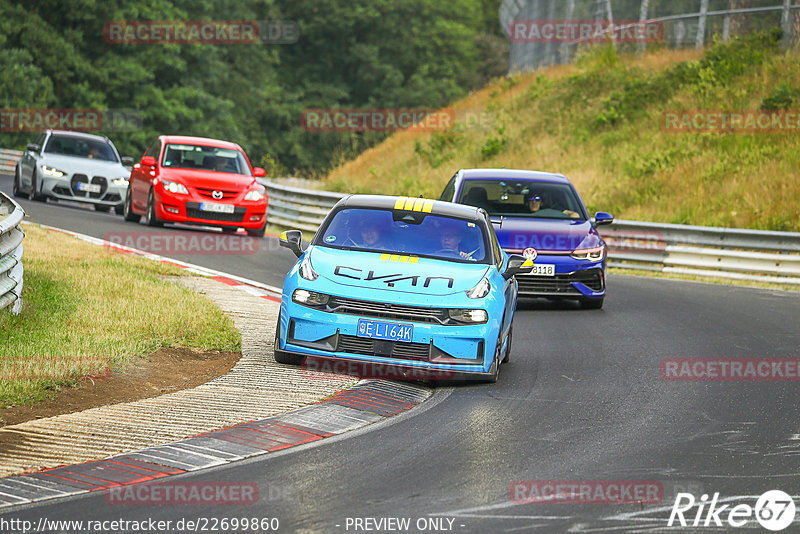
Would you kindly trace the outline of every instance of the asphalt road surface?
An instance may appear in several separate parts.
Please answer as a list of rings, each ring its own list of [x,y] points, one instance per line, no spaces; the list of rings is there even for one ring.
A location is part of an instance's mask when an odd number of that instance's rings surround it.
[[[800,398],[797,381],[672,381],[661,378],[661,361],[672,358],[800,358],[800,299],[797,293],[638,277],[611,276],[604,310],[580,310],[576,305],[534,300],[522,303],[516,318],[511,362],[502,368],[498,384],[439,388],[432,399],[414,411],[349,434],[232,465],[171,478],[170,483],[220,482],[255,483],[259,488],[259,503],[242,506],[122,506],[110,504],[103,495],[89,494],[3,512],[0,519],[55,520],[170,520],[173,530],[179,520],[224,518],[278,518],[281,532],[398,532],[390,518],[409,521],[408,532],[492,532],[731,531],[727,516],[735,504],[755,506],[757,497],[769,490],[783,490],[800,502]],[[294,256],[266,239],[255,255],[187,255],[180,259],[278,286]],[[151,231],[147,226],[121,222],[121,217],[79,208],[21,201],[33,221],[101,237],[111,231]],[[609,502],[576,503],[560,489],[558,501],[531,502],[536,488],[545,489],[545,481],[581,482],[603,501],[614,500],[610,488],[658,487],[656,503],[628,504]],[[684,512],[687,527],[667,526],[677,491],[691,494],[696,501],[719,494],[716,509],[727,505],[716,528],[714,516],[704,528],[709,505]],[[0,178],[0,190],[10,191],[10,178]],[[763,530],[751,515],[747,528]],[[798,531],[798,520],[785,531]]]

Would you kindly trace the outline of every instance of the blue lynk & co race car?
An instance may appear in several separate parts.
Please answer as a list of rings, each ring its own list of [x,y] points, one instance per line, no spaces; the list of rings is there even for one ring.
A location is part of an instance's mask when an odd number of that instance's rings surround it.
[[[530,272],[534,262],[502,251],[487,213],[474,207],[419,198],[355,195],[343,198],[330,211],[305,252],[301,247],[302,233],[296,229],[282,233],[280,243],[298,255],[298,261],[285,277],[275,341],[275,358],[278,362],[298,365],[308,358],[316,362],[348,362],[346,369],[357,374],[425,380],[466,380],[497,381],[500,363],[509,360],[518,285],[513,275]]]

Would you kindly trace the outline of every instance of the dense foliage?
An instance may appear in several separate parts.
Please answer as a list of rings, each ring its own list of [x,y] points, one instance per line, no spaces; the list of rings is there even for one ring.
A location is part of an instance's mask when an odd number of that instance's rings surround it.
[[[129,109],[141,115],[141,126],[133,131],[106,131],[123,154],[138,158],[155,135],[166,133],[219,137],[241,143],[256,164],[265,164],[273,171],[287,170],[315,176],[386,137],[385,133],[316,133],[303,131],[299,115],[306,108],[439,108],[483,85],[488,79],[506,73],[508,44],[498,24],[499,0],[245,0],[241,1],[215,0],[40,0],[0,2],[0,109]],[[107,22],[131,20],[296,21],[300,39],[294,44],[112,44],[103,39],[103,27]],[[21,148],[36,134],[1,132],[0,147]]]

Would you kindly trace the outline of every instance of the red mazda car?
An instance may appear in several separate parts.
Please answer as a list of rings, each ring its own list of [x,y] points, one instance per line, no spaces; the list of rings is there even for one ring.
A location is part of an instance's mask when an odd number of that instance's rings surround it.
[[[149,226],[158,226],[166,222],[175,222],[216,226],[227,232],[234,232],[243,227],[249,235],[263,237],[266,223],[267,198],[265,188],[254,179],[265,176],[265,170],[251,165],[243,149],[237,144],[220,140],[196,137],[165,135],[157,138],[146,151],[140,162],[133,166],[124,206],[124,217],[126,221],[138,222],[143,215]]]

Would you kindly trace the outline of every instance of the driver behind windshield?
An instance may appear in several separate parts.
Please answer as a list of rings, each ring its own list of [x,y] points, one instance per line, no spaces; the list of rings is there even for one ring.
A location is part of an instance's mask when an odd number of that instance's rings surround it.
[[[526,205],[530,213],[543,217],[558,217],[563,214],[573,218],[578,218],[581,216],[578,213],[568,209],[560,210],[550,207],[543,207],[543,196],[533,191],[528,194]]]

